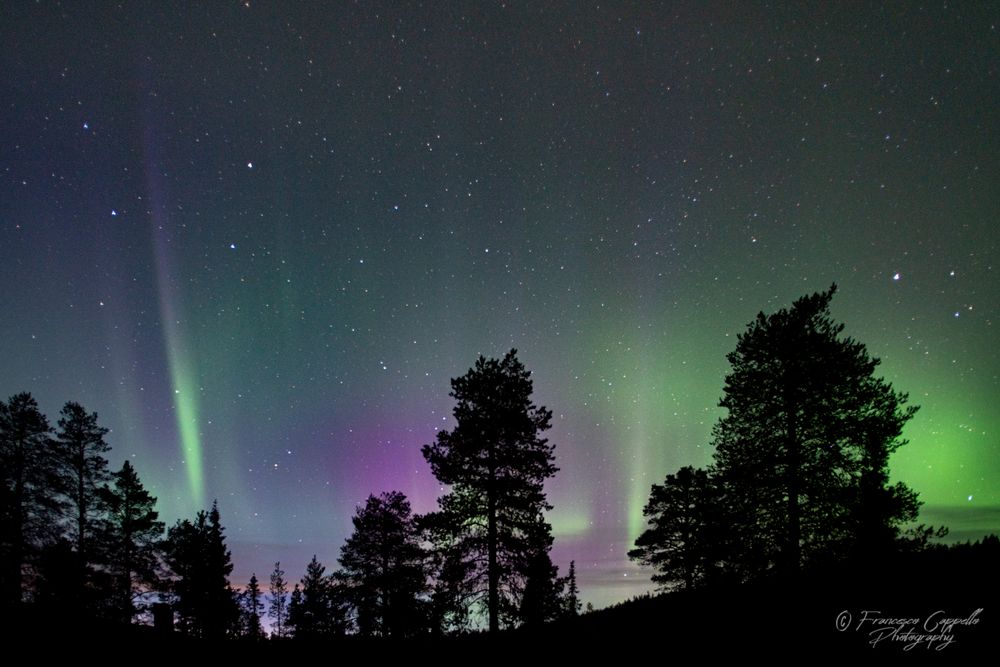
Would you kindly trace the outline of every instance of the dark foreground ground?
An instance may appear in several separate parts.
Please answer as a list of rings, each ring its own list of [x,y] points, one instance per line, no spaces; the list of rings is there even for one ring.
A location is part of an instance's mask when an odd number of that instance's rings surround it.
[[[31,648],[32,658],[54,653],[125,658],[134,664],[148,658],[200,658],[261,661],[366,660],[422,660],[519,665],[523,660],[585,661],[609,659],[662,665],[685,656],[721,657],[782,656],[807,661],[823,658],[921,659],[994,658],[1000,653],[1000,554],[989,552],[959,554],[944,552],[852,572],[842,571],[804,576],[790,586],[773,583],[677,593],[640,599],[549,625],[538,631],[507,631],[494,638],[483,635],[399,641],[373,640],[351,637],[320,642],[210,643],[155,632],[151,628],[103,626],[81,619],[69,624],[25,613],[2,624],[8,647]]]

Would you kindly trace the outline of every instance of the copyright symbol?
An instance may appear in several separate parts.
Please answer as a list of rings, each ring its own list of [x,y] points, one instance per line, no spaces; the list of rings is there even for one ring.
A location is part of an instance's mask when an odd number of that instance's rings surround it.
[[[844,609],[836,618],[835,624],[838,631],[842,632],[847,630],[850,626],[852,618],[850,612]]]

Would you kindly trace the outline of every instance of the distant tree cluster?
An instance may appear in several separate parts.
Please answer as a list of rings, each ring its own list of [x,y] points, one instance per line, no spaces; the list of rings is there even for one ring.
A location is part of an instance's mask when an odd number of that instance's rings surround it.
[[[26,604],[129,624],[156,599],[170,603],[178,630],[199,638],[264,640],[267,617],[273,638],[319,639],[352,633],[378,637],[405,637],[465,630],[481,615],[492,630],[517,625],[536,625],[580,611],[574,563],[567,578],[561,578],[549,555],[552,542],[543,483],[555,473],[553,447],[540,434],[549,427],[552,413],[531,403],[532,380],[513,350],[501,360],[480,358],[467,374],[452,381],[457,426],[422,449],[438,480],[450,487],[437,512],[415,517],[406,496],[398,490],[370,496],[353,516],[353,531],[340,550],[338,569],[330,574],[314,555],[301,580],[290,588],[280,564],[275,562],[266,593],[254,573],[242,591],[230,583],[233,566],[217,504],[166,529],[155,508],[156,500],[143,486],[134,467],[126,460],[118,471],[108,470],[106,429],[78,403],[66,403],[54,430],[29,394],[18,394],[0,405],[0,592],[4,608]]]
[[[902,483],[889,484],[889,456],[905,443],[900,434],[918,408],[907,405],[907,397],[874,373],[880,361],[869,356],[864,345],[842,335],[843,325],[834,322],[828,310],[835,288],[805,297],[772,315],[760,314],[738,338],[736,349],[727,356],[733,370],[726,376],[721,406],[727,411],[713,429],[714,463],[706,469],[684,467],[654,486],[644,511],[650,526],[639,538],[629,556],[656,569],[654,580],[663,586],[693,588],[719,580],[748,581],[773,573],[791,579],[804,568],[847,562],[862,562],[924,547],[931,536],[944,534],[925,527],[907,528],[918,516],[918,495]]]
[[[106,428],[99,425],[97,416],[73,401],[65,404],[54,429],[29,393],[21,393],[0,404],[0,605],[7,611],[28,603],[41,610],[129,624],[158,598],[172,602],[182,630],[196,636],[223,637],[240,633],[237,601],[227,579],[233,568],[224,540],[218,509],[199,513],[194,521],[181,520],[166,533],[155,508],[156,500],[144,487],[135,468],[127,459],[117,471],[108,470]]]

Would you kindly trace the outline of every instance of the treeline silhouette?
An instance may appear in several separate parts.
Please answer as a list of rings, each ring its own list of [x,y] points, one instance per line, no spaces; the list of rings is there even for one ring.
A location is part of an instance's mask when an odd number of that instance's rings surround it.
[[[551,412],[532,403],[531,377],[512,349],[502,360],[480,357],[466,375],[452,380],[456,428],[441,432],[422,450],[437,478],[450,489],[435,512],[416,517],[405,495],[397,490],[369,497],[353,516],[353,531],[340,550],[337,569],[330,574],[314,555],[301,580],[290,587],[280,563],[275,563],[265,595],[255,574],[239,593],[229,581],[233,566],[217,504],[164,530],[152,498],[129,460],[116,472],[109,471],[107,429],[98,425],[98,416],[75,403],[66,403],[54,430],[30,394],[21,393],[0,404],[0,466],[3,476],[0,503],[3,608],[12,616],[28,612],[126,623],[149,617],[188,636],[207,639],[239,638],[252,641],[265,640],[264,619],[268,618],[273,638],[315,639],[348,635],[399,638],[442,635],[476,628],[477,618],[485,618],[490,629],[537,625],[580,612],[574,563],[564,578],[549,557],[552,541],[543,483],[555,473],[553,446],[540,434],[550,426]]]
[[[543,483],[555,474],[554,447],[544,437],[553,413],[532,403],[532,379],[513,349],[501,359],[479,358],[466,374],[450,381],[456,426],[421,449],[436,478],[449,489],[433,512],[418,517],[399,490],[371,496],[353,515],[353,531],[343,544],[332,572],[314,555],[299,582],[291,582],[276,562],[264,590],[255,573],[239,592],[230,583],[233,566],[217,504],[166,529],[131,462],[109,470],[105,428],[79,404],[66,403],[54,429],[27,392],[0,403],[0,588],[4,612],[29,619],[53,617],[102,619],[119,627],[150,618],[191,638],[259,641],[269,638],[307,640],[351,636],[404,639],[461,635],[484,625],[492,632],[515,629],[523,636],[561,637],[586,647],[607,633],[640,629],[652,636],[664,619],[685,636],[710,639],[714,631],[693,621],[722,607],[747,613],[732,631],[749,641],[768,619],[753,609],[782,613],[790,603],[825,625],[800,629],[816,641],[829,641],[834,612],[846,595],[885,592],[919,601],[901,580],[927,578],[935,570],[961,570],[951,578],[995,598],[1000,541],[994,536],[977,543],[946,547],[934,542],[946,531],[916,524],[920,502],[914,490],[889,480],[889,456],[907,442],[900,435],[917,409],[874,372],[879,364],[829,316],[835,286],[770,315],[761,314],[739,335],[720,404],[726,411],[713,430],[714,461],[706,468],[683,467],[654,486],[644,513],[650,523],[628,555],[655,570],[654,581],[671,594],[582,615],[574,562],[563,577],[550,559],[552,535]]]

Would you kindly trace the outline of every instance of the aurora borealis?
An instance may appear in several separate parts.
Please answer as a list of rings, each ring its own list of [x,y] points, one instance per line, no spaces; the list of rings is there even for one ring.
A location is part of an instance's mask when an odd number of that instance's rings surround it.
[[[218,500],[236,566],[234,582],[267,573],[277,559],[296,580],[313,554],[332,567],[356,506],[371,493],[401,489],[419,512],[432,509],[440,490],[419,450],[452,421],[448,379],[465,373],[479,353],[497,357],[513,347],[535,378],[535,402],[552,409],[558,473],[548,488],[559,566],[575,558],[584,599],[600,606],[648,589],[648,576],[626,560],[651,485],[683,465],[706,465],[728,353],[747,321],[837,282],[833,314],[882,361],[881,372],[921,407],[892,463],[894,474],[921,493],[924,522],[951,526],[953,540],[1000,531],[1000,353],[993,325],[1000,303],[996,268],[1000,203],[1000,7],[987,3],[789,8],[747,3],[662,7],[644,3],[251,3],[15,3],[5,7],[0,26],[0,271],[1,393],[31,391],[51,419],[67,400],[79,401],[109,427],[114,469],[129,456],[169,523]]]

